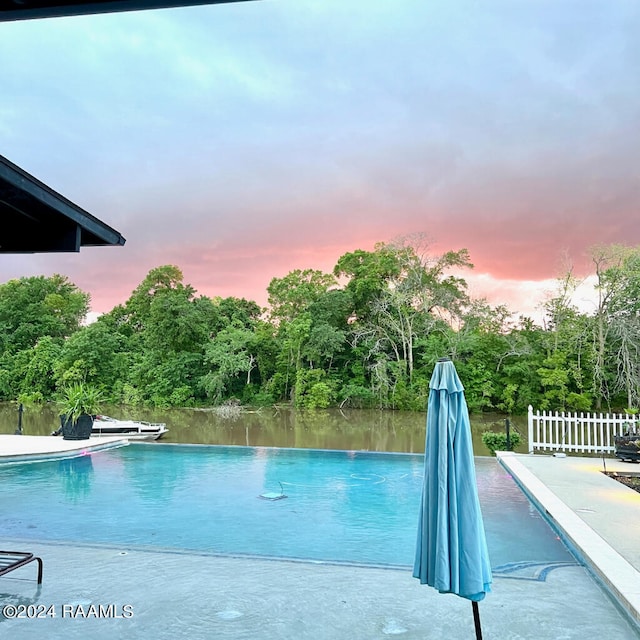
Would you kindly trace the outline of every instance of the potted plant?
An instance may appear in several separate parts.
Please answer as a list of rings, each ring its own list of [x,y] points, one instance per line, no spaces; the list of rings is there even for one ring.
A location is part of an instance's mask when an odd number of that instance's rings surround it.
[[[615,449],[615,455],[623,461],[640,462],[640,434],[636,427],[636,415],[639,409],[625,409],[625,413],[630,416],[630,421],[625,424],[626,429],[622,435],[617,435],[614,437]]]
[[[72,440],[89,439],[92,430],[94,417],[100,411],[101,393],[97,387],[84,383],[72,383],[63,389],[63,393],[60,405],[61,426],[63,439]]]

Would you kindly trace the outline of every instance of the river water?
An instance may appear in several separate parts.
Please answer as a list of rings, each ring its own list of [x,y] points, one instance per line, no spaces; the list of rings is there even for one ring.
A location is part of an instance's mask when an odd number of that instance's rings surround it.
[[[424,452],[426,422],[426,413],[370,410],[337,410],[307,411],[269,407],[254,411],[221,411],[196,409],[155,409],[112,407],[104,407],[102,412],[113,417],[166,423],[169,431],[160,442],[203,444],[379,451],[417,453]],[[22,431],[28,435],[49,435],[59,424],[58,410],[54,405],[40,406],[25,406],[22,413]],[[480,456],[490,455],[480,438],[486,430],[505,431],[505,416],[498,414],[484,414],[471,417],[474,454]],[[18,405],[14,403],[0,403],[0,433],[13,434],[17,429],[20,417]],[[526,417],[511,418],[511,428],[519,431],[523,443],[517,451],[526,452]]]

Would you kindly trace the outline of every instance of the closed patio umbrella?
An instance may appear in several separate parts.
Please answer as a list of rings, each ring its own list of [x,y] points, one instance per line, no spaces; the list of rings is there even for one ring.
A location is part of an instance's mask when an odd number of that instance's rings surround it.
[[[430,383],[427,418],[424,477],[413,577],[443,593],[452,593],[472,601],[476,638],[481,640],[482,634],[477,603],[489,592],[492,579],[483,521],[478,497],[469,418],[463,387],[454,365],[447,357],[436,362]]]

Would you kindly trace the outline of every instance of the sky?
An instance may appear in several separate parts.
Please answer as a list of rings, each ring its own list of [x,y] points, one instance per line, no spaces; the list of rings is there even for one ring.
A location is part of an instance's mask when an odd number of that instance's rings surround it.
[[[424,234],[434,255],[467,247],[475,267],[465,275],[471,293],[534,318],[569,264],[580,278],[592,274],[588,249],[598,244],[640,245],[640,4],[631,0],[261,0],[214,5],[0,23],[0,153],[124,235],[125,247],[84,248],[77,254],[0,255],[0,282],[25,276],[63,274],[91,297],[94,316],[124,302],[153,267],[176,264],[199,295],[245,297],[265,306],[269,281],[299,268],[331,271],[341,255],[410,234]],[[579,308],[593,306],[588,280],[574,299]]]

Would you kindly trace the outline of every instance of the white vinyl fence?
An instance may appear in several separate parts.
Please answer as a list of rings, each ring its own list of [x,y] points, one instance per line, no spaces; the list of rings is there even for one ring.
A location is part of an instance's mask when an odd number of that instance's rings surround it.
[[[625,414],[616,414],[538,411],[534,412],[533,407],[529,404],[528,411],[528,436],[529,450],[532,454],[536,450],[606,453],[615,451],[614,436],[621,435],[638,426],[638,421],[636,417]]]

